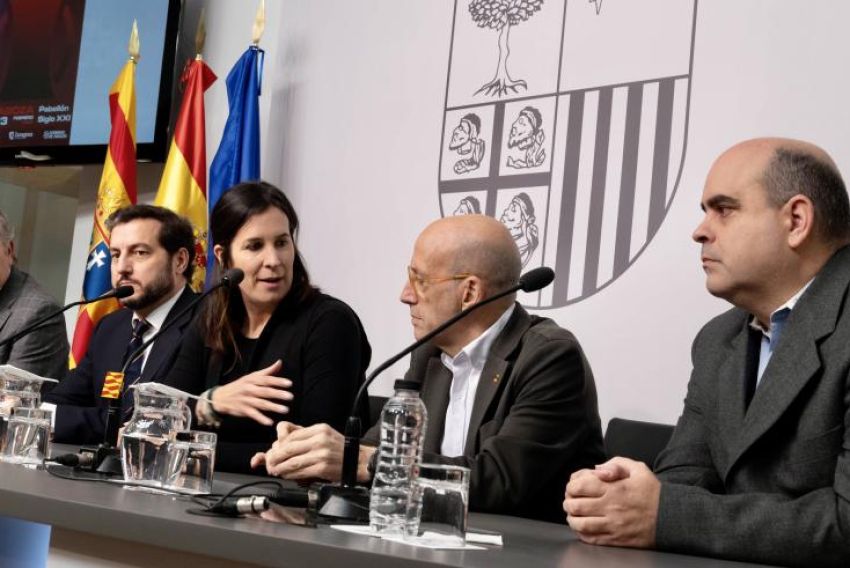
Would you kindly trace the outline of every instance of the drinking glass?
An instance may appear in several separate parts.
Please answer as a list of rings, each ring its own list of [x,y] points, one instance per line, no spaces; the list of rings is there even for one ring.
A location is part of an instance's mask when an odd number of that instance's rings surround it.
[[[175,440],[170,444],[168,462],[163,483],[163,488],[181,493],[196,495],[211,493],[212,487],[217,437],[215,433],[200,431],[178,432]]]
[[[13,409],[6,424],[6,430],[0,460],[11,463],[33,465],[37,466],[43,464],[45,458],[49,455],[51,434],[51,425],[52,411],[43,409],[18,407]]]
[[[465,543],[467,524],[470,469],[462,466],[435,464],[421,464],[414,467],[415,473],[410,498],[408,503],[405,528],[405,539],[428,541],[436,544],[461,545]]]

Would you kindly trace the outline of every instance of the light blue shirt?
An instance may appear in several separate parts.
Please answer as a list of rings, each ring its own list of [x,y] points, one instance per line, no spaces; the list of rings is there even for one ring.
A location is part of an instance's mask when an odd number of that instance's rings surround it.
[[[797,302],[810,285],[813,280],[813,278],[795,294],[790,299],[771,314],[769,322],[769,328],[765,329],[754,316],[751,320],[750,326],[762,333],[757,378],[757,386],[759,385],[763,374],[779,342],[785,326],[789,317]]]

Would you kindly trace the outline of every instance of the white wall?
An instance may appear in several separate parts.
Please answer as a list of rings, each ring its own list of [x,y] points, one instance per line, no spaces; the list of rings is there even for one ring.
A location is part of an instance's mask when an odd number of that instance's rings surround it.
[[[267,52],[261,108],[264,177],[285,189],[302,216],[301,248],[316,284],[351,304],[362,318],[374,350],[374,362],[379,362],[411,340],[407,309],[397,301],[414,238],[426,223],[439,216],[438,175],[448,60],[454,7],[453,1],[344,0],[268,0],[266,32],[261,45]],[[850,104],[850,44],[844,25],[850,18],[850,4],[841,0],[804,2],[785,0],[702,0],[698,10],[687,152],[677,193],[659,232],[633,266],[611,285],[585,301],[543,312],[574,332],[582,343],[595,372],[603,420],[617,416],[672,422],[678,416],[689,373],[690,342],[702,324],[727,306],[705,293],[697,246],[689,238],[700,217],[698,202],[705,174],[716,154],[738,140],[761,135],[782,135],[812,140],[829,150],[845,174],[850,173]],[[207,61],[221,78],[207,93],[208,161],[216,149],[227,112],[224,76],[249,42],[254,2],[207,1]],[[80,201],[67,298],[77,298],[81,284],[80,267],[91,228],[93,195]],[[404,369],[399,364],[378,383],[383,392]],[[634,0],[605,0],[600,17],[624,4]],[[569,9],[580,9],[587,1],[573,1]],[[588,51],[601,47],[588,41]]]

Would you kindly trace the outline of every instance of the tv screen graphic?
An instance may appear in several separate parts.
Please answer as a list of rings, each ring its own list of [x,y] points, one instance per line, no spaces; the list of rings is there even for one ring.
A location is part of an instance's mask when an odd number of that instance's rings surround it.
[[[103,161],[110,131],[108,91],[129,57],[127,47],[133,20],[138,23],[142,54],[136,66],[137,144],[139,158],[161,159],[164,153],[179,10],[179,0],[0,0],[0,161],[12,161],[21,150],[48,157],[54,163]]]

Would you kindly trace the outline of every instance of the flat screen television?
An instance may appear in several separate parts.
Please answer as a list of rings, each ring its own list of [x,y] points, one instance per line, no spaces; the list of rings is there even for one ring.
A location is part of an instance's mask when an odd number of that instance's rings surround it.
[[[141,52],[136,71],[137,158],[141,160],[161,161],[165,156],[175,53],[180,13],[180,0],[0,0],[0,163],[21,163],[32,159],[45,164],[90,163],[103,162],[110,131],[108,92],[128,58],[127,47],[133,20],[138,22]]]

